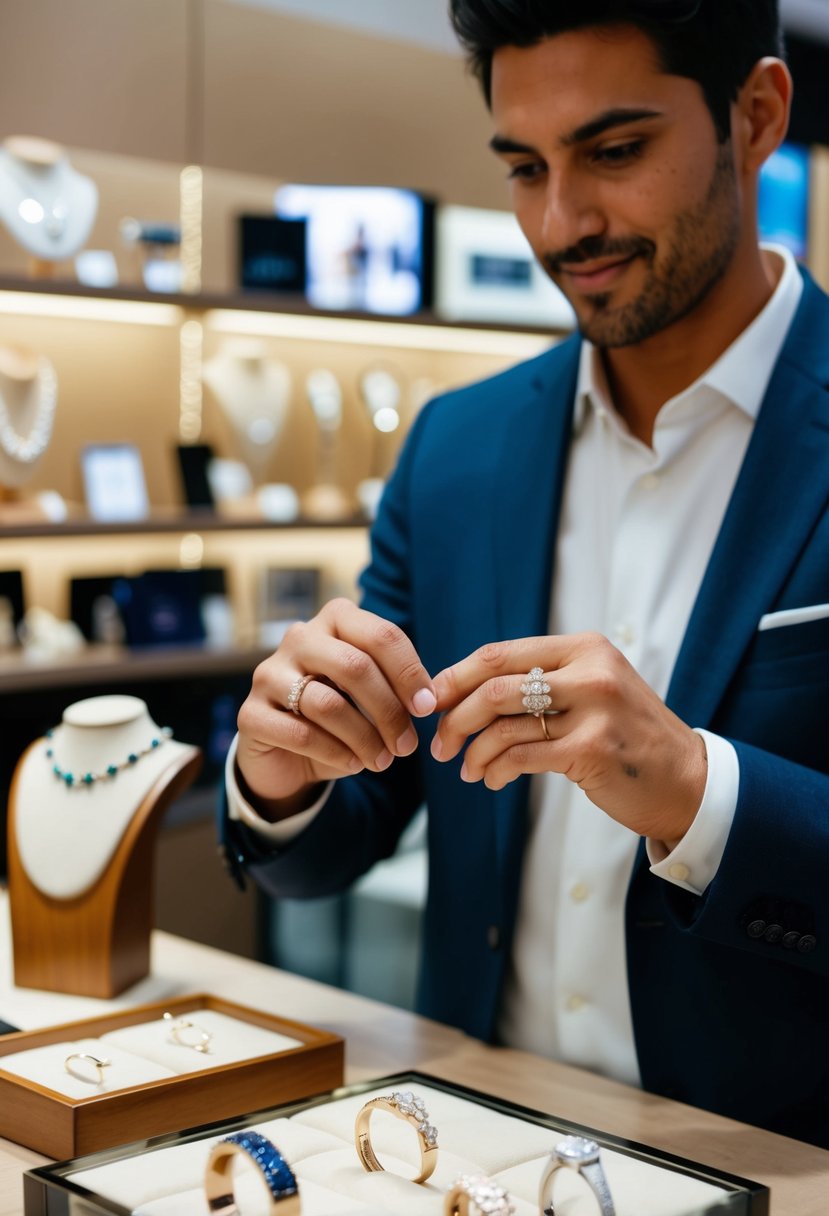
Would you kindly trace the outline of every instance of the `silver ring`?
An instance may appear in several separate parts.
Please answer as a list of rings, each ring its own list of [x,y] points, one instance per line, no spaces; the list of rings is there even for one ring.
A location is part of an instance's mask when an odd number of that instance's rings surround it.
[[[519,688],[523,694],[522,704],[525,710],[534,716],[539,717],[551,706],[552,702],[549,696],[550,684],[545,680],[543,668],[533,667]]]
[[[99,1058],[89,1053],[83,1052],[69,1054],[64,1061],[64,1069],[70,1075],[89,1084],[100,1085],[104,1082],[104,1070],[112,1065],[108,1058]],[[92,1065],[96,1071],[97,1081],[71,1065],[71,1061],[85,1061]]]
[[[302,716],[300,705],[300,701],[304,691],[308,684],[316,678],[314,675],[307,674],[294,680],[289,689],[287,700],[287,708],[298,716]]]
[[[541,1179],[539,1195],[539,1207],[543,1216],[556,1216],[552,1194],[556,1175],[563,1167],[573,1169],[582,1177],[596,1199],[600,1216],[615,1216],[615,1209],[601,1162],[599,1145],[595,1141],[579,1136],[567,1136],[557,1144],[551,1153]]]

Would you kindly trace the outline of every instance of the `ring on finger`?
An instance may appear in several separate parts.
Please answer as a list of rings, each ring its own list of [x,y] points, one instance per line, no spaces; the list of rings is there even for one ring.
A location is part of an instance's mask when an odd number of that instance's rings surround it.
[[[522,704],[526,712],[536,717],[540,717],[551,706],[552,702],[549,696],[550,686],[544,676],[544,670],[537,666],[532,668],[521,684],[520,689],[523,694]]]
[[[306,674],[295,679],[291,685],[288,693],[286,707],[298,716],[302,716],[300,704],[301,698],[308,684],[318,677],[311,674]]]
[[[542,713],[538,715],[538,716],[544,735],[545,740],[547,741],[551,740],[548,731],[546,719],[546,714]]]

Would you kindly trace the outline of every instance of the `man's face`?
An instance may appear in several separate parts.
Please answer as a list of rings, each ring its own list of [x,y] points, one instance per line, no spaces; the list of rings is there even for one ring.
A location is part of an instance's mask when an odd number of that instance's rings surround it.
[[[504,47],[494,55],[492,77],[493,148],[508,166],[514,211],[538,259],[574,307],[582,334],[602,348],[638,344],[684,317],[698,306],[729,269],[741,234],[740,200],[730,142],[720,145],[701,88],[696,82],[664,72],[650,39],[632,27],[567,32],[529,48]]]

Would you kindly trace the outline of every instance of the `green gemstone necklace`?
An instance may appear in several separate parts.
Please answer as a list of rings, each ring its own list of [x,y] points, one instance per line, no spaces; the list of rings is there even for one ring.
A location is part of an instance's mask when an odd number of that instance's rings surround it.
[[[68,788],[89,787],[101,781],[110,781],[116,778],[119,773],[137,764],[141,758],[157,750],[173,733],[171,727],[164,727],[158,736],[153,737],[145,748],[130,753],[125,760],[107,765],[102,771],[97,772],[89,771],[81,773],[74,773],[65,769],[56,761],[51,741],[54,733],[54,727],[46,732],[47,745],[45,755],[52,768],[53,775]]]

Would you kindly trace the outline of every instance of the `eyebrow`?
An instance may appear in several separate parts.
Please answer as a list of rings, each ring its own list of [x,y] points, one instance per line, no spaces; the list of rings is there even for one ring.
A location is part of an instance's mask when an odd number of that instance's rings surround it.
[[[619,126],[638,121],[663,117],[663,111],[644,108],[614,108],[602,113],[578,127],[561,138],[560,143],[566,148],[585,142]],[[532,153],[536,150],[531,146],[496,133],[490,141],[490,147],[496,154],[520,153]]]

